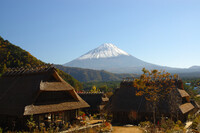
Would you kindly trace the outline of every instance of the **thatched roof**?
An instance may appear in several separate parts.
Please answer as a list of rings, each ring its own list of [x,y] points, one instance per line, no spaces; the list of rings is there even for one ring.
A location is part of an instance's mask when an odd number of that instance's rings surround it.
[[[105,105],[105,103],[109,101],[109,98],[103,93],[91,93],[85,92],[87,93],[78,93],[80,97],[84,100],[89,104],[91,109],[93,109],[102,110],[104,105]]]
[[[43,91],[60,91],[73,90],[73,87],[67,83],[65,82],[45,82],[41,81],[40,86],[40,90]]]
[[[186,103],[184,104],[183,104],[180,106],[179,107],[182,113],[184,114],[192,110],[193,108],[194,110],[194,106],[190,103]]]
[[[179,89],[178,90],[179,94],[180,92],[181,97],[189,97],[189,95],[185,90]]]
[[[24,115],[39,114],[51,112],[55,112],[67,110],[71,110],[81,108],[89,107],[90,106],[86,103],[82,101],[79,102],[75,101],[73,102],[65,102],[58,104],[42,105],[38,106],[34,105],[30,105],[25,107]]]
[[[55,112],[60,111],[76,109],[85,107],[89,107],[89,105],[77,95],[73,87],[63,80],[57,73],[55,68],[51,66],[46,66],[44,67],[31,68],[27,68],[9,69],[0,79],[0,114],[13,115],[19,115],[17,116],[36,114],[51,112]]]

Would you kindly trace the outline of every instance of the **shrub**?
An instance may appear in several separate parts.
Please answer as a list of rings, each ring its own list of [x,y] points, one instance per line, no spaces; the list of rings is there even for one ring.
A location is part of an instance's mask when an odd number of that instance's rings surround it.
[[[143,121],[145,122],[140,122],[139,126],[144,129],[147,133],[151,132],[154,128],[152,123],[149,121]]]
[[[95,119],[97,119],[97,114],[94,114],[93,117]]]
[[[106,121],[111,122],[113,116],[111,115],[113,114],[110,114],[104,113],[103,116],[104,117]]]
[[[104,122],[101,128],[101,132],[108,132],[112,131],[112,127],[111,123],[107,122]]]
[[[194,120],[192,124],[191,128],[195,130],[199,130],[200,128],[200,115],[198,115]]]
[[[31,115],[29,120],[27,120],[27,126],[28,126],[30,131],[31,131],[35,128],[36,124],[33,118],[33,115]]]
[[[84,112],[79,110],[78,113],[79,116],[82,116],[86,113]]]
[[[143,121],[145,122],[140,122],[140,124],[138,124],[142,127],[151,127],[152,125],[153,124],[149,121]]]

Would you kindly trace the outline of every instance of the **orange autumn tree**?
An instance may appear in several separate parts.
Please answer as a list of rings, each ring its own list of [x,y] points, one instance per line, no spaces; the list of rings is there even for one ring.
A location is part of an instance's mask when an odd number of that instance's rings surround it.
[[[157,104],[159,101],[159,100],[163,98],[172,91],[175,87],[175,80],[177,76],[176,75],[172,76],[170,73],[163,71],[153,70],[149,71],[144,68],[142,69],[143,73],[140,77],[139,79],[135,79],[133,84],[135,85],[133,86],[137,88],[136,95],[139,96],[144,96],[146,100],[150,102],[152,104],[153,112],[154,125],[155,125],[156,119],[156,110]]]

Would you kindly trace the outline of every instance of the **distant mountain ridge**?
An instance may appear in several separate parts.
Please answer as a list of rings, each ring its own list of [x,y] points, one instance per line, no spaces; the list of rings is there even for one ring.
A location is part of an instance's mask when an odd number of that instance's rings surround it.
[[[145,62],[133,56],[118,48],[114,45],[110,43],[105,43],[107,44],[103,44],[97,48],[92,50],[76,59],[63,65],[65,66],[76,67],[92,69],[101,70],[105,70],[110,72],[121,73],[137,73],[139,69],[140,70],[139,73],[143,67],[150,68],[155,68],[155,67],[159,68],[160,66]]]
[[[200,70],[200,66],[192,66],[187,69],[194,70]]]
[[[67,73],[68,73],[74,77],[78,80],[82,82],[91,82],[95,81],[99,82],[99,81],[103,82],[108,81],[119,81],[123,80],[123,78],[129,77],[129,78],[133,77],[138,78],[139,76],[139,74],[120,74],[112,73],[102,70],[96,70],[88,69],[73,67],[67,67],[60,65],[53,65],[57,68]],[[184,70],[177,72],[179,71],[172,72],[172,74],[178,74],[180,78],[185,79],[193,79],[200,78],[200,71],[195,72],[189,71],[187,70],[189,69],[182,69]],[[137,70],[140,71],[142,70]]]
[[[97,70],[87,69],[72,67],[67,67],[60,65],[53,65],[57,68],[67,73],[68,73],[78,80],[82,82],[95,81],[121,81],[123,78],[128,77],[136,77],[139,75],[131,74],[118,74],[112,73],[102,70]]]
[[[76,59],[64,64],[64,66],[75,67],[92,69],[99,70],[103,70],[115,73],[141,73],[142,68],[151,69],[158,69],[169,68],[149,63],[141,60],[135,57],[120,49],[114,45],[110,43],[105,43],[83,55]]]
[[[164,66],[162,66],[146,62],[139,59],[116,47],[116,46],[110,43],[105,43],[81,56],[80,57],[69,62],[64,64],[64,66],[73,67],[77,67],[81,68],[99,70],[103,70],[114,73],[132,73],[141,74],[141,70],[145,67],[146,69],[153,70],[151,69],[165,70],[171,73],[178,73],[197,72],[195,71],[200,72],[200,66],[194,66],[187,69],[188,68],[175,68]]]

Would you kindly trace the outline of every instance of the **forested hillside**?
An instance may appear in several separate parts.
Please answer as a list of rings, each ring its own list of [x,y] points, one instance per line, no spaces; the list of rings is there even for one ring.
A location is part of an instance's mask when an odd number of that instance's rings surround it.
[[[12,44],[8,41],[3,39],[4,38],[0,37],[0,73],[1,73],[6,70],[6,68],[20,67],[24,67],[26,66],[30,67],[31,66],[35,66],[45,64],[45,63],[39,60],[33,56],[28,52],[24,50],[19,47]]]
[[[30,54],[30,53],[26,51],[15,45],[14,45],[7,40],[4,40],[0,35],[0,77],[4,71],[5,72],[7,68],[26,67],[32,67],[40,65],[44,65],[47,64],[43,62],[38,59]],[[59,75],[70,84],[77,90],[83,89],[82,88],[82,84],[77,80],[73,78],[73,77],[66,73],[60,70],[58,70]]]
[[[57,69],[58,74],[66,81],[77,90],[82,90],[83,88],[82,82],[81,84],[77,79],[74,78],[70,75],[66,73],[61,70]]]
[[[87,69],[72,67],[67,67],[59,65],[55,65],[55,67],[67,73],[68,73],[78,80],[82,82],[95,81],[121,81],[123,78],[128,77],[135,77],[139,75],[131,74],[118,74],[112,73],[102,70],[97,70]]]

